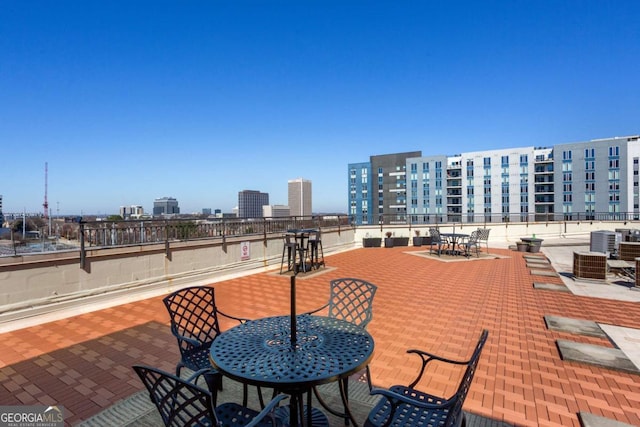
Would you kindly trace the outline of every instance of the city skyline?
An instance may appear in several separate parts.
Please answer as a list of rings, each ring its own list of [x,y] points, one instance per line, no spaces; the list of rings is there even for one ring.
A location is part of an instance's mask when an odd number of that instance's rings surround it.
[[[204,208],[232,211],[242,188],[260,188],[276,203],[287,203],[287,179],[300,175],[313,182],[315,212],[347,212],[348,206],[347,165],[379,154],[420,150],[426,155],[454,155],[461,152],[528,146],[542,147],[639,133],[640,100],[640,30],[636,24],[640,3],[629,0],[614,3],[565,0],[525,2],[333,2],[193,2],[185,4],[142,1],[99,4],[74,1],[51,2],[29,1],[2,5],[0,103],[0,141],[4,156],[0,173],[0,186],[5,212],[42,212],[45,193],[45,162],[48,166],[48,204],[52,214],[117,214],[119,207],[142,204],[148,213],[155,198],[171,195],[179,201],[182,213],[199,212]]]

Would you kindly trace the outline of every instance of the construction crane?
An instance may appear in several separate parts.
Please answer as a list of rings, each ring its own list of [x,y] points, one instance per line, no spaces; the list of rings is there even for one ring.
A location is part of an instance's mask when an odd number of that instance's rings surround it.
[[[45,222],[48,218],[48,202],[47,198],[48,186],[48,162],[45,162],[45,185],[44,200],[43,204],[44,212],[44,216]]]

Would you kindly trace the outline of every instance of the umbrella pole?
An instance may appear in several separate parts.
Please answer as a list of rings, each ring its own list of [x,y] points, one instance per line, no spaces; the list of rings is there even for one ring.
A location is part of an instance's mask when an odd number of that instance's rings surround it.
[[[291,314],[291,318],[290,322],[291,326],[291,342],[292,348],[296,348],[297,341],[296,308],[296,293],[295,274],[291,276],[290,281],[291,289],[290,294]]]

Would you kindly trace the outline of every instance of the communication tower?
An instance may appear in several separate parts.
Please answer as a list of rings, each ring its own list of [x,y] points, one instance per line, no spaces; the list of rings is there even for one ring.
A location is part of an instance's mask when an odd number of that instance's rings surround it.
[[[48,218],[48,202],[47,198],[48,186],[48,164],[49,163],[45,162],[45,185],[44,200],[43,204],[44,212],[44,219],[47,220]]]

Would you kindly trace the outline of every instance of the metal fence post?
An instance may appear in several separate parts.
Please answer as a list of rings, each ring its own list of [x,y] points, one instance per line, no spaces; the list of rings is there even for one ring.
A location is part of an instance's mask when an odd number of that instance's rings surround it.
[[[79,223],[80,239],[80,265],[81,269],[86,270],[86,260],[85,239],[85,231],[84,224],[82,221]]]

